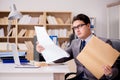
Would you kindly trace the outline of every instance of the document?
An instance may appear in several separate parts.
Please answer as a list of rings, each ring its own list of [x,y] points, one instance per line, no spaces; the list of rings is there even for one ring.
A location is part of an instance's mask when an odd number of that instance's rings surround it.
[[[104,72],[103,67],[106,65],[112,66],[120,54],[117,50],[114,49],[108,44],[94,36],[92,36],[92,37],[89,42],[88,42],[84,48],[79,54],[77,57],[77,58],[90,72],[98,79],[99,79],[103,76]]]
[[[52,41],[46,31],[45,27],[35,26],[35,30],[37,38],[38,41],[40,45],[41,45],[46,49],[44,50],[43,50],[42,54],[45,59],[47,63],[49,63],[64,57],[69,57],[69,54],[63,50]]]

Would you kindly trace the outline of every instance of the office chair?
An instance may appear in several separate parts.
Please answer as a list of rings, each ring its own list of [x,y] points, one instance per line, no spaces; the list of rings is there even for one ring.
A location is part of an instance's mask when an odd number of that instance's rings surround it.
[[[112,43],[113,48],[120,52],[120,39],[109,39],[113,42]],[[118,69],[119,70],[118,75],[114,80],[120,80],[120,55],[116,61]]]
[[[69,72],[71,73],[67,73],[65,76],[65,80],[77,80],[78,75],[77,77],[75,72]],[[73,32],[69,37],[69,43],[68,47],[71,45],[72,41],[73,40],[78,38],[74,33],[74,29]],[[73,75],[75,76],[69,79],[66,79],[70,76]]]

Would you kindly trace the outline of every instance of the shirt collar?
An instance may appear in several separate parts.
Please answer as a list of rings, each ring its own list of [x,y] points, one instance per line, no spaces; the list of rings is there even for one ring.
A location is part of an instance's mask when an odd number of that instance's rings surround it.
[[[89,35],[85,40],[87,44],[88,42],[91,38],[93,35],[92,33],[91,35]]]

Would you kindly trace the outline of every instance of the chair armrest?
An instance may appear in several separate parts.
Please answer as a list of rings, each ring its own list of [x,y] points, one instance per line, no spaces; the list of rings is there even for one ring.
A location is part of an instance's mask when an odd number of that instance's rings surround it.
[[[72,77],[71,79],[76,77],[76,74],[75,72],[70,72],[72,73],[67,73],[65,76],[65,80],[67,80],[68,77],[72,75],[75,75],[75,77]]]

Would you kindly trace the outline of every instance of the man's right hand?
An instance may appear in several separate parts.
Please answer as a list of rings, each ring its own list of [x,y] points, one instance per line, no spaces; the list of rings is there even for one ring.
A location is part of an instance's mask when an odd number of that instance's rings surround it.
[[[44,47],[40,45],[38,41],[36,43],[36,51],[40,53],[45,49]]]

